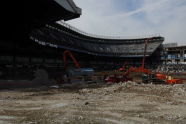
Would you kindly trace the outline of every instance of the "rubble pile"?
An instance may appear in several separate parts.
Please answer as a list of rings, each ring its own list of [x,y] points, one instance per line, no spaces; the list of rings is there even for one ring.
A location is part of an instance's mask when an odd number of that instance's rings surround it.
[[[144,93],[158,95],[165,96],[163,97],[170,96],[176,96],[174,97],[181,96],[185,96],[186,94],[186,85],[184,84],[167,85],[161,84],[162,85],[150,84],[141,84],[129,81],[127,82],[123,82],[107,86],[108,87],[104,87],[92,89],[84,88],[85,89],[80,89],[79,92],[81,94],[97,94],[104,95],[116,93],[123,92],[131,92]]]
[[[2,91],[0,95],[0,117],[7,121],[6,116],[13,116],[17,117],[13,120],[19,123],[42,123],[40,122],[49,123],[93,123],[107,123],[111,122],[122,123],[142,123],[146,124],[153,123],[174,123],[185,124],[186,120],[186,85],[184,84],[169,85],[161,84],[145,84],[129,81],[127,82],[116,83],[110,84],[103,83],[95,84],[89,84],[85,83],[77,84],[70,86],[70,84],[62,87],[57,87],[38,89],[35,90],[33,89],[13,91]]]

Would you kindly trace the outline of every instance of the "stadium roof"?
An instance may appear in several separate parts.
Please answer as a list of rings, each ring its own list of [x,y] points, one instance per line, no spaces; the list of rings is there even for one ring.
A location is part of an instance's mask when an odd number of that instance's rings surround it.
[[[1,11],[1,24],[0,22],[1,29],[0,29],[3,34],[3,39],[17,39],[19,40],[23,38],[28,36],[28,35],[32,29],[44,26],[47,23],[49,23],[60,20],[68,20],[72,19],[77,18],[81,15],[81,9],[76,6],[72,0],[26,0],[22,1],[11,1],[1,2],[1,6],[3,6],[3,7]]]

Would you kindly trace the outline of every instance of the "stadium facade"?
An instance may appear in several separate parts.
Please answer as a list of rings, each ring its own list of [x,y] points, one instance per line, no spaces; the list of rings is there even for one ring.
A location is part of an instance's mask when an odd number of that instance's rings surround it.
[[[146,65],[154,65],[160,63],[162,45],[164,38],[160,36],[143,38],[125,39],[118,37],[103,37],[99,36],[91,35],[69,25],[64,22],[56,23],[56,21],[61,20],[67,21],[71,19],[78,18],[81,14],[81,9],[76,6],[72,0],[43,0],[31,1],[25,4],[26,9],[25,15],[19,15],[18,22],[15,24],[10,23],[10,18],[3,17],[5,23],[1,23],[2,28],[1,28],[4,32],[3,36],[0,40],[0,51],[1,77],[11,77],[6,75],[10,75],[15,72],[20,72],[18,75],[13,74],[16,78],[19,75],[23,75],[25,68],[29,69],[28,73],[33,73],[33,68],[44,67],[48,72],[54,72],[54,70],[58,72],[63,71],[63,62],[61,59],[61,55],[64,50],[68,50],[72,51],[74,55],[77,59],[81,66],[86,67],[91,67],[98,70],[104,69],[114,69],[122,66],[125,61],[129,64],[135,66],[140,66],[143,56],[144,56],[145,42],[148,39],[146,58]],[[11,13],[12,14],[17,14],[16,11]],[[26,7],[27,5],[32,7]],[[54,73],[50,74],[54,76]],[[33,6],[35,9],[33,10]]]

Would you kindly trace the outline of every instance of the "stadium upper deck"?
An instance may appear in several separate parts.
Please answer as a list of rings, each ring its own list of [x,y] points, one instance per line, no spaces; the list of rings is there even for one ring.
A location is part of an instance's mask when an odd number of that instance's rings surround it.
[[[123,39],[119,37],[104,37],[92,35],[89,34],[81,31],[63,22],[59,24],[55,23],[48,25],[41,29],[33,31],[31,35],[31,39],[38,43],[42,45],[49,46],[57,48],[61,48],[70,50],[83,53],[99,56],[120,57],[142,57],[144,54],[145,40],[148,38],[130,39]],[[157,37],[152,37],[148,42],[147,52],[147,56],[149,56],[155,52],[157,48],[161,45],[164,40],[164,38],[160,36],[155,36]]]

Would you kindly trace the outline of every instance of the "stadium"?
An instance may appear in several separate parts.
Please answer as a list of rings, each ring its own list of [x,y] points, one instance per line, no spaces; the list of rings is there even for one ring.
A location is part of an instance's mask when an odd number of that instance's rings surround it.
[[[120,37],[98,36],[92,35],[82,31],[64,22],[76,18],[81,15],[81,9],[77,7],[71,0],[65,0],[61,3],[58,3],[58,8],[62,13],[55,9],[53,11],[52,7],[56,8],[55,7],[46,2],[45,4],[45,8],[51,8],[51,14],[47,15],[38,18],[39,13],[33,12],[32,10],[30,14],[35,15],[31,20],[29,15],[25,16],[30,20],[23,26],[19,25],[19,29],[16,33],[8,32],[7,35],[12,35],[11,37],[7,37],[1,40],[1,55],[0,59],[1,67],[7,68],[12,71],[13,69],[20,70],[16,68],[32,67],[37,68],[42,67],[50,70],[54,68],[56,69],[63,70],[63,66],[64,64],[61,58],[62,53],[66,50],[70,50],[74,55],[77,60],[82,67],[90,67],[96,70],[107,70],[116,69],[122,66],[126,62],[132,66],[138,67],[141,65],[145,50],[145,41],[148,39],[146,54],[146,66],[151,65],[151,67],[156,67],[156,65],[161,63],[161,57],[162,45],[164,38],[160,36],[139,38],[129,39],[125,39]],[[58,12],[55,16],[51,15],[57,11]],[[38,9],[41,14],[45,12]],[[33,23],[30,21],[32,20],[38,20]],[[17,29],[15,26],[10,25],[11,27]],[[59,20],[59,19],[64,21],[54,22]]]
[[[108,36],[94,35],[83,31],[69,24],[68,21],[80,18],[85,8],[79,8],[73,0],[27,0],[25,1],[14,1],[2,2],[2,10],[0,28],[2,36],[0,38],[0,124],[132,124],[152,124],[173,123],[185,124],[186,120],[186,87],[185,82],[186,66],[186,46],[179,46],[175,43],[171,44],[164,44],[165,40],[164,36],[154,36],[131,38]],[[77,0],[84,3],[89,2],[100,4],[102,1],[107,2],[113,2],[131,7],[129,3],[132,1],[132,5],[138,3],[131,0],[120,1],[118,0],[101,0]],[[167,3],[173,0],[158,0],[151,3],[156,3],[155,8],[160,4]],[[94,4],[87,4],[92,7],[98,7]]]
[[[92,63],[96,63],[97,60],[101,60],[99,61],[104,64],[105,66],[106,62],[111,63],[115,62],[121,65],[118,66],[121,66],[124,62],[125,61],[129,61],[129,64],[139,66],[139,62],[141,58],[142,58],[144,54],[145,40],[149,38],[134,39],[130,39],[110,38],[108,37],[102,38],[98,36],[97,37],[83,32],[63,22],[59,24],[55,23],[50,25],[46,25],[46,27],[35,31],[31,34],[31,39],[37,43],[46,46],[52,47],[58,49],[65,50],[70,50],[78,54],[78,59],[83,62],[84,60],[89,65]],[[158,62],[158,60],[157,56],[160,56],[160,54],[156,52],[160,49],[161,49],[161,45],[165,38],[161,37],[152,37],[148,42],[147,54],[146,54],[150,59],[149,58],[149,62],[151,65],[154,61],[154,64]],[[135,63],[134,62],[133,64],[134,60],[136,60]]]

